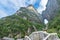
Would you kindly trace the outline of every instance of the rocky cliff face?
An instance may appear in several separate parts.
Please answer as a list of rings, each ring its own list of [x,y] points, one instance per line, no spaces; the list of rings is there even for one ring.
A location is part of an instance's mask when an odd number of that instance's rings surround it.
[[[55,15],[58,8],[58,5],[57,0],[48,0],[48,2],[45,12],[44,10],[42,14],[43,20],[46,19],[51,20]]]
[[[40,23],[41,21],[40,15],[35,8],[31,5],[27,6],[29,7],[21,7],[16,13],[16,15],[18,15],[23,18],[32,22],[35,22]]]

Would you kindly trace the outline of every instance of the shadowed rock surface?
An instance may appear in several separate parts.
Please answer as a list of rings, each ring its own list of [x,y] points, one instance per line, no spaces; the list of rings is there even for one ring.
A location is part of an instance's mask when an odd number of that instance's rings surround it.
[[[40,19],[41,16],[40,15],[35,8],[31,5],[27,6],[29,7],[21,7],[16,13],[16,15],[19,15],[21,17],[34,23],[37,23],[35,22],[40,23],[41,21],[41,17]]]
[[[43,20],[46,19],[51,20],[56,14],[57,8],[58,10],[58,5],[57,0],[48,0],[48,2],[45,12],[44,10],[42,14]]]

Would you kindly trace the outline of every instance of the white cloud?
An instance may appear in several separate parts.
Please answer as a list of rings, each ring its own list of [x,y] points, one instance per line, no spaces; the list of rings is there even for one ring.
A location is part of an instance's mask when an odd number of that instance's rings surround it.
[[[13,9],[15,11],[18,10],[20,7],[26,7],[28,5],[26,4],[27,1],[29,4],[34,4],[36,2],[36,0],[0,0],[0,6],[3,6],[3,7],[1,7],[1,9],[0,9],[0,17],[6,16],[8,14],[11,12],[11,15],[13,12],[12,12]],[[4,8],[4,7],[6,7]],[[7,9],[6,9],[7,8]],[[5,11],[5,12],[4,11]],[[3,14],[3,15],[2,14]]]
[[[0,10],[0,18],[3,17],[8,16],[4,11]],[[2,15],[3,15],[3,16],[2,17]]]
[[[33,4],[32,5],[36,3],[37,0],[29,0],[25,1],[29,4]]]
[[[26,2],[29,4],[33,4],[37,1],[35,0],[0,0],[0,3],[5,6],[8,7],[18,8],[21,7],[26,7],[26,5],[27,7]]]
[[[5,7],[8,8],[7,11],[4,12],[5,9],[2,10],[0,9],[2,12],[2,13],[7,14],[11,11],[13,13],[12,10],[13,9],[15,11],[19,9],[21,7],[26,7],[28,3],[28,6],[30,4],[34,5],[35,4],[37,0],[0,0],[0,4],[1,4]],[[46,9],[46,5],[48,1],[49,0],[41,0],[40,3],[40,4],[37,10],[39,13],[43,13],[41,12],[44,11]],[[0,15],[3,16],[5,15]],[[8,11],[9,9],[10,11]],[[26,5],[26,3],[27,3],[27,4]],[[1,6],[2,5],[0,5],[0,6]],[[1,13],[1,12],[0,11],[0,13]]]
[[[27,0],[9,0],[10,2],[14,4],[17,8],[22,7],[26,7],[25,2]]]
[[[40,4],[44,6],[46,6],[46,5],[48,1],[49,0],[41,0]]]
[[[40,3],[40,4],[37,10],[41,15],[42,13],[42,11],[46,10],[46,6],[48,2],[48,0],[41,0]]]
[[[25,8],[25,0],[21,1],[23,0],[0,0],[0,18],[3,17],[7,16],[7,13],[8,15],[11,11],[12,13],[10,14],[14,13],[12,11],[14,10],[15,11],[19,9],[20,7],[24,6]]]
[[[0,0],[0,3],[6,7],[10,7],[15,8],[23,7],[24,6],[25,7],[26,6],[25,3],[26,0],[21,1],[23,0]]]
[[[46,19],[44,19],[44,23],[47,24],[48,24],[48,20]]]

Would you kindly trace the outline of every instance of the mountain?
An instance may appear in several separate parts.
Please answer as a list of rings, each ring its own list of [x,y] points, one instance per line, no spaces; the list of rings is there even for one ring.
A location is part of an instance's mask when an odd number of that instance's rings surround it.
[[[24,35],[29,35],[31,32],[39,30],[42,30],[43,26],[44,27],[40,20],[39,16],[41,16],[37,14],[39,13],[35,10],[37,9],[33,9],[35,8],[31,5],[27,6],[29,7],[22,7],[14,14],[10,16],[5,17],[0,19],[0,38],[5,36],[9,37],[18,38],[17,36],[19,35],[20,39],[22,37],[24,37]]]
[[[47,32],[53,33],[51,32],[56,33],[57,33],[60,38],[60,0],[48,0],[48,3],[46,7],[47,7],[45,11],[43,11],[42,16],[43,20],[46,19],[50,22],[47,24],[48,26]]]
[[[54,18],[58,9],[59,9],[58,0],[48,0],[47,7],[46,5],[46,9],[45,12],[44,10],[42,14],[43,20],[46,19],[49,21]]]
[[[23,18],[32,22],[42,23],[41,22],[41,20],[40,15],[35,8],[31,5],[30,4],[27,8],[25,7],[21,7],[16,13],[16,15],[18,15]]]
[[[57,14],[50,22],[49,20],[48,26],[48,30],[47,31],[49,32],[58,33],[59,38],[60,36],[60,10],[58,10]]]

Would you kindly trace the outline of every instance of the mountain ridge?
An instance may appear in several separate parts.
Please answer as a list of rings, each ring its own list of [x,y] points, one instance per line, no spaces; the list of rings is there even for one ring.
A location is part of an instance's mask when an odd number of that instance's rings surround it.
[[[24,19],[27,15],[29,18],[28,19],[34,18],[32,20],[37,20],[35,21],[41,22],[40,14],[39,14],[35,8],[31,5],[27,6],[29,7],[22,7],[15,13],[19,15],[19,13],[23,14],[25,11],[25,15]],[[36,18],[37,19],[35,19],[35,18]]]
[[[23,7],[21,8],[14,14],[10,16],[5,17],[0,19],[0,38],[3,38],[5,36],[14,38],[18,38],[17,37],[15,37],[19,35],[22,36],[19,38],[23,38],[25,35],[29,35],[31,32],[39,30],[43,30],[41,29],[45,26],[42,26],[45,24],[41,23],[39,16],[37,15],[38,13],[37,14],[33,11],[35,10],[31,11],[32,10],[25,8],[27,7]],[[21,34],[21,35],[20,35],[20,34]]]

